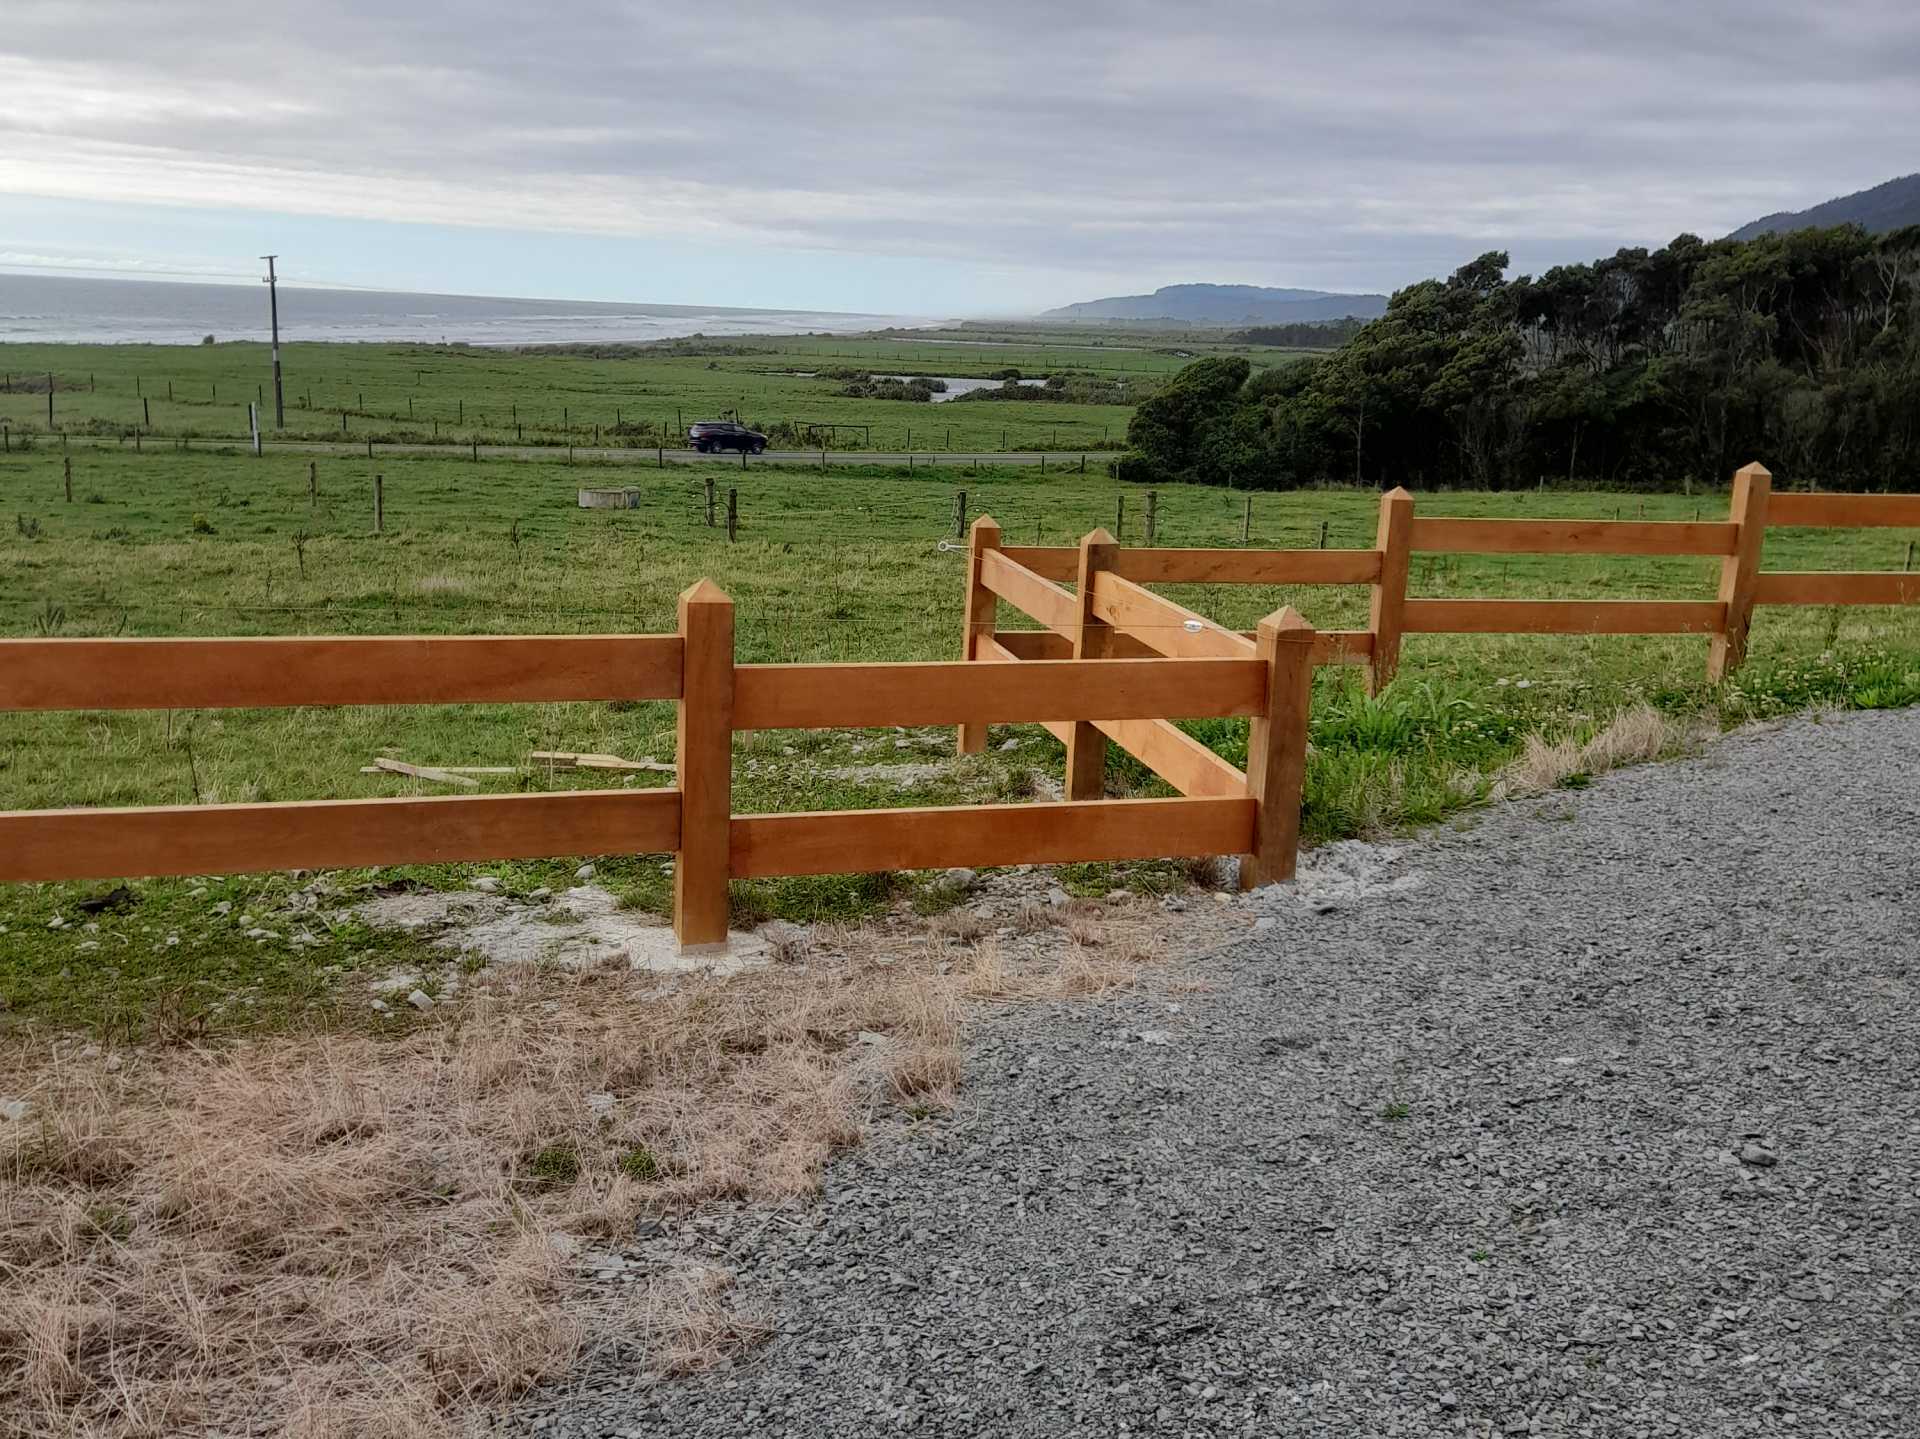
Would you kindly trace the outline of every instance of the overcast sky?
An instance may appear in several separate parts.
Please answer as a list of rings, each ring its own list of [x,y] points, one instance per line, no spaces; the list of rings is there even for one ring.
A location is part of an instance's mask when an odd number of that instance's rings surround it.
[[[687,4],[266,0],[7,0],[0,36],[0,264],[250,277],[262,249],[281,250],[294,278],[408,289],[935,314],[1006,313],[1188,280],[1386,290],[1503,246],[1523,271],[1736,224],[1876,183],[1920,166],[1920,6],[1909,0],[1543,0],[1338,0],[1338,4],[971,0],[945,7],[839,0]]]

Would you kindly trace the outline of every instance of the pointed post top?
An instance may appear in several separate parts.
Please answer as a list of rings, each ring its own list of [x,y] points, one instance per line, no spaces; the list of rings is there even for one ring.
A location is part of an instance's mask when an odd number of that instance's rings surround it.
[[[1000,533],[1001,527],[998,521],[989,514],[982,514],[970,525],[970,534],[980,534],[985,532]]]
[[[1737,476],[1745,476],[1751,479],[1772,479],[1771,472],[1763,465],[1758,462],[1752,462],[1735,471]]]
[[[1118,543],[1109,531],[1101,527],[1095,529],[1084,536],[1080,542],[1082,547],[1098,545],[1114,545]]]
[[[1316,633],[1314,628],[1292,605],[1287,605],[1263,618],[1256,627],[1259,632],[1272,632],[1279,638],[1295,641],[1311,641]]]
[[[1382,498],[1398,500],[1402,499],[1411,501],[1413,497],[1410,491],[1403,486],[1397,485],[1386,492]]]
[[[683,591],[678,598],[681,605],[704,604],[732,604],[730,597],[711,579],[703,577]]]

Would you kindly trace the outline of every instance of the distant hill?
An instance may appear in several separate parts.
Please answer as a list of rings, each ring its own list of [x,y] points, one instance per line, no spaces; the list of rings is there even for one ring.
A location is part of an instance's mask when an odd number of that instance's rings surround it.
[[[1749,240],[1765,234],[1854,223],[1873,233],[1881,233],[1920,223],[1920,172],[1903,177],[1796,212],[1780,212],[1760,218],[1731,232],[1730,239]]]
[[[1068,305],[1045,312],[1040,318],[1092,322],[1122,321],[1173,322],[1211,326],[1232,326],[1329,321],[1350,317],[1373,318],[1384,313],[1387,301],[1385,295],[1340,293],[1243,285],[1182,284],[1165,286],[1148,295],[1113,297]]]

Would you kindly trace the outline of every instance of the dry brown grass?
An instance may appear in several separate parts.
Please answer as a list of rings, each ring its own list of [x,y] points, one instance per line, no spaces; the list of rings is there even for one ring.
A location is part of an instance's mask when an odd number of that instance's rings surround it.
[[[1718,731],[1708,715],[1683,718],[1666,715],[1643,703],[1617,713],[1607,725],[1584,742],[1570,737],[1550,742],[1538,735],[1528,736],[1523,754],[1504,770],[1494,786],[1492,798],[1520,798],[1554,789],[1576,775],[1595,775],[1617,767],[1654,760],[1695,749]]]
[[[482,1412],[565,1370],[591,1342],[639,1342],[663,1373],[727,1362],[764,1338],[764,1326],[730,1300],[726,1273],[702,1268],[636,1285],[588,1287],[572,1257],[580,1245],[624,1243],[641,1215],[685,1212],[711,1200],[785,1201],[814,1192],[823,1162],[858,1139],[871,1112],[896,1103],[919,1113],[948,1105],[962,1077],[961,1006],[967,1001],[1089,997],[1130,983],[1153,947],[1143,926],[1073,919],[1058,956],[1007,965],[993,940],[957,950],[951,921],[914,944],[836,936],[844,962],[672,982],[616,968],[567,973],[528,967],[483,973],[427,1027],[397,1041],[352,1034],[285,1036],[219,1049],[184,1047],[131,1054],[117,1071],[47,1038],[0,1058],[0,1091],[32,1100],[29,1120],[0,1124],[0,1435],[122,1439],[225,1428],[314,1439],[451,1439]]]

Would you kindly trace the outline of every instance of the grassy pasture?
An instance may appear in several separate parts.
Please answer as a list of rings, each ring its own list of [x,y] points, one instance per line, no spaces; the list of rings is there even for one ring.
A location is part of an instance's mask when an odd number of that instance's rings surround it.
[[[284,344],[287,438],[553,444],[617,443],[616,425],[629,443],[683,445],[685,424],[732,414],[763,429],[787,423],[839,426],[831,447],[962,451],[1037,448],[1067,450],[1121,444],[1130,405],[971,400],[923,403],[842,396],[845,381],[814,372],[835,369],[980,378],[1012,366],[1029,376],[1060,372],[1124,381],[1143,394],[1206,348],[1188,344],[1131,349],[1109,344],[957,339],[903,335],[897,338],[805,337],[682,341],[677,348],[604,358],[571,350],[509,351],[459,346]],[[0,350],[0,423],[47,442],[47,375],[55,376],[55,427],[78,435],[119,436],[140,428],[160,437],[245,437],[249,401],[272,421],[269,348],[252,342],[205,346],[7,346]],[[1285,363],[1298,352],[1241,348],[1259,363]]]
[[[954,655],[964,559],[953,549],[955,491],[967,490],[969,515],[995,514],[1012,542],[1066,544],[1125,509],[1124,539],[1140,543],[1145,494],[1100,476],[953,466],[935,470],[674,468],[430,457],[319,458],[317,503],[309,503],[306,457],[160,448],[63,451],[46,443],[0,456],[0,634],[96,635],[661,632],[673,628],[676,593],[706,575],[734,596],[742,661],[913,660]],[[1531,736],[1584,737],[1640,702],[1672,715],[1712,711],[1731,720],[1814,704],[1893,704],[1920,698],[1920,616],[1909,610],[1761,610],[1749,669],[1718,692],[1703,684],[1705,638],[1410,637],[1401,680],[1382,700],[1366,700],[1347,671],[1320,673],[1304,823],[1313,841],[1434,820],[1477,802]],[[672,706],[582,704],[0,716],[0,808],[436,793],[434,786],[358,771],[382,752],[427,765],[510,765],[534,748],[670,756]],[[15,1015],[133,1027],[178,1004],[207,1023],[210,994],[251,996],[219,1019],[256,1024],[327,1007],[331,974],[393,963],[411,942],[345,927],[304,952],[235,942],[237,915],[276,903],[286,878],[220,880],[208,896],[170,880],[133,886],[131,910],[104,926],[127,942],[109,966],[74,927],[46,928],[98,885],[0,890],[0,992]],[[742,735],[735,764],[740,812],[1022,799],[1059,768],[1059,747],[1037,727],[995,727],[988,755],[951,763],[950,731]],[[1711,597],[1715,560],[1419,556],[1413,566],[1415,594],[1568,597]],[[1321,491],[1255,495],[1252,543],[1269,548],[1370,545],[1378,502],[1372,493]],[[1422,496],[1422,514],[1684,519],[1724,515],[1726,496],[1636,498],[1553,492]],[[1365,625],[1364,589],[1196,586],[1173,591],[1195,608],[1240,627],[1289,602],[1322,629]],[[901,897],[902,882],[831,877],[740,886],[742,917],[857,915]],[[1775,531],[1768,568],[1899,569],[1914,536],[1904,532]],[[1167,486],[1158,491],[1159,544],[1238,545],[1244,494]],[[481,867],[514,888],[569,884],[574,860],[418,871],[398,879],[457,885]],[[657,856],[604,860],[601,875],[637,907],[660,907],[671,883]],[[482,778],[482,790],[597,788],[607,776],[528,772]],[[740,489],[740,541],[704,524],[704,481]],[[636,486],[640,510],[580,511],[577,485]],[[1244,722],[1192,726],[1231,759],[1244,756]],[[1114,792],[1162,792],[1117,750],[1109,768]],[[371,533],[371,473],[385,475],[386,533]],[[1070,887],[1098,891],[1115,871],[1095,865],[1067,871]],[[1137,888],[1175,881],[1173,866],[1135,866],[1125,881]],[[73,459],[73,502],[63,499],[63,459]]]

